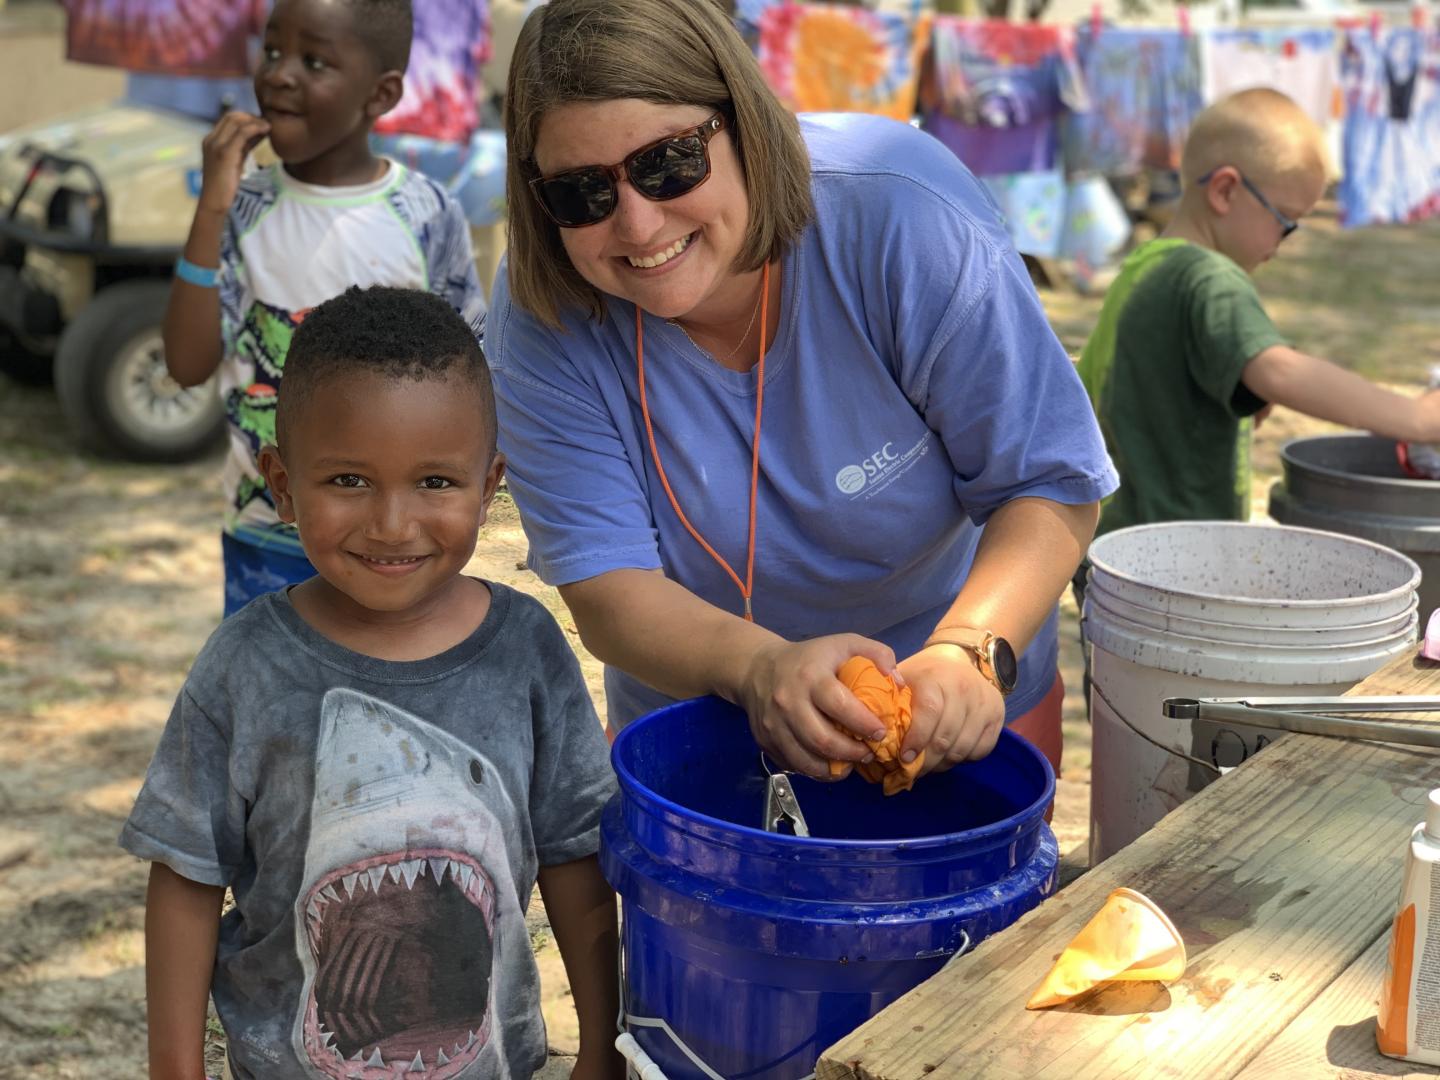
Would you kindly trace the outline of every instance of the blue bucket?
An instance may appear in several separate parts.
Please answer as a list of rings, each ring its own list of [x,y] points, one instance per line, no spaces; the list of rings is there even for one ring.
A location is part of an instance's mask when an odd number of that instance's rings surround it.
[[[807,839],[762,831],[766,779],[743,711],[715,697],[674,704],[634,721],[615,740],[612,756],[620,787],[602,815],[600,859],[605,876],[623,900],[622,956],[626,977],[623,1005],[627,1029],[668,1077],[793,1080],[811,1075],[820,1052],[938,970],[951,956],[1017,920],[1055,889],[1058,846],[1043,816],[1054,792],[1054,775],[1046,759],[1025,740],[1005,730],[991,756],[924,779],[910,792],[889,797],[856,775],[833,785],[794,777],[796,795],[812,834]]]

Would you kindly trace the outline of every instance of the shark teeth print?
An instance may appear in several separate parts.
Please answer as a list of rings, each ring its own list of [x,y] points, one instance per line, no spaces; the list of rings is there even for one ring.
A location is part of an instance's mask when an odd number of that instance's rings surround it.
[[[471,864],[451,857],[420,856],[376,865],[342,875],[313,892],[306,910],[308,919],[318,925],[323,923],[325,911],[331,904],[344,904],[358,893],[379,893],[387,880],[397,886],[412,890],[416,881],[427,874],[432,875],[437,883],[444,881],[447,875],[461,887],[467,898],[485,913],[488,924],[492,919],[494,908],[494,895],[487,876]]]
[[[321,1045],[335,1057],[336,1075],[352,1080],[372,1080],[414,1076],[429,1077],[436,1071],[445,1074],[445,1067],[460,1062],[469,1050],[481,1044],[489,1033],[484,1031],[470,1031],[464,1044],[456,1043],[448,1054],[444,1048],[438,1047],[433,1051],[417,1052],[410,1058],[385,1059],[379,1047],[372,1048],[367,1055],[363,1049],[345,1060],[331,1045],[335,1037],[321,1025],[317,1031]]]
[[[442,884],[454,898],[456,890],[478,914],[493,939],[497,909],[495,886],[488,874],[464,853],[430,850],[380,856],[338,868],[323,878],[309,892],[304,909],[305,937],[318,965],[321,961],[322,941],[328,951],[343,947],[335,942],[357,942],[354,918],[364,905],[400,903],[399,897],[421,891],[415,902],[428,903]],[[448,1080],[469,1068],[490,1040],[491,1015],[486,1007],[476,1012],[466,1024],[453,1026],[448,1031],[431,1033],[436,1043],[429,1046],[401,1034],[393,1037],[398,1044],[387,1050],[391,1035],[377,1042],[359,1036],[349,1025],[354,1013],[340,1013],[338,1023],[320,1010],[313,991],[306,1008],[305,1043],[310,1061],[321,1075],[340,1080]],[[383,930],[369,930],[364,939],[375,947],[364,955],[378,958],[386,936]]]

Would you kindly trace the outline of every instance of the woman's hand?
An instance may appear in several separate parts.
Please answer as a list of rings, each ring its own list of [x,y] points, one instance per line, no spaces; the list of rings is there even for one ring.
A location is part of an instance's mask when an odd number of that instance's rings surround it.
[[[982,675],[966,651],[955,645],[935,644],[921,650],[897,665],[912,693],[912,723],[902,748],[902,759],[909,761],[911,754],[926,751],[924,772],[945,770],[961,762],[985,757],[993,750],[1005,721],[1004,699],[997,688]]]
[[[895,671],[895,657],[890,647],[858,635],[844,633],[797,643],[778,641],[757,651],[749,666],[740,703],[747,711],[754,736],[764,751],[784,767],[818,779],[830,779],[829,761],[859,762],[872,756],[868,747],[836,729],[837,723],[860,738],[883,738],[884,726],[836,677],[837,670],[853,656],[866,656],[888,675]]]
[[[236,198],[247,155],[269,133],[270,124],[263,119],[241,111],[229,111],[223,115],[202,142],[202,183],[198,209],[224,218]]]

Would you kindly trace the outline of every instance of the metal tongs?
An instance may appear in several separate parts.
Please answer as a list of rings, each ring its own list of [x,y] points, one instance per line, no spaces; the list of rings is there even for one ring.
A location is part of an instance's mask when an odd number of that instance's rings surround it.
[[[798,837],[810,837],[809,829],[798,803],[790,777],[786,771],[773,768],[763,749],[760,754],[761,764],[767,776],[767,783],[763,825],[764,831],[778,833],[787,831]],[[781,828],[782,824],[788,826],[788,830]]]
[[[1440,696],[1397,695],[1393,696],[1301,697],[1166,698],[1162,707],[1164,717],[1183,720],[1226,721],[1251,726],[1313,735],[1436,748],[1440,748],[1440,723],[1350,719],[1324,714],[1331,713],[1365,713],[1440,712]]]

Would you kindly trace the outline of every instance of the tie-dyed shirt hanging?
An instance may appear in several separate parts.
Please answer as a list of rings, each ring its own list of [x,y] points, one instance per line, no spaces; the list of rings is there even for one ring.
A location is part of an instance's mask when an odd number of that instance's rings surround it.
[[[919,58],[928,39],[931,20],[927,13],[917,17],[838,6],[787,3],[765,9],[761,15],[759,61],[767,80],[783,102],[796,112],[831,111],[872,113],[908,122],[915,113]]]
[[[1346,227],[1415,221],[1440,215],[1440,32],[1401,28],[1384,29],[1377,33],[1368,28],[1348,28],[1343,35],[1340,72],[1346,107],[1342,144],[1344,175],[1339,188],[1341,219]]]
[[[414,37],[402,101],[375,125],[380,134],[411,134],[464,144],[479,125],[477,98],[481,63],[489,59],[491,48],[488,0],[418,0],[414,5]]]
[[[1202,35],[1202,67],[1205,100],[1215,102],[1232,94],[1254,88],[1270,88],[1286,94],[1323,128],[1341,115],[1337,83],[1337,32],[1330,28],[1243,27],[1211,29]]]
[[[67,60],[116,67],[135,72],[183,76],[230,77],[250,74],[249,40],[261,32],[268,13],[268,0],[62,0],[67,16]]]
[[[942,141],[977,175],[990,176],[1047,171],[1056,167],[1058,139],[1056,119],[1065,107],[1082,110],[1088,106],[1074,58],[1072,31],[1060,27],[1012,23],[1001,20],[942,17],[936,20],[933,37],[934,95],[926,94],[923,127]]]
[[[1144,168],[1178,170],[1181,152],[1191,124],[1204,105],[1199,51],[1195,35],[1172,29],[1135,29],[1106,27],[1096,34],[1085,28],[1078,34],[1077,53],[1091,108],[1086,112],[1066,115],[1062,121],[1062,144],[1066,170],[1116,176],[1133,174]]]

